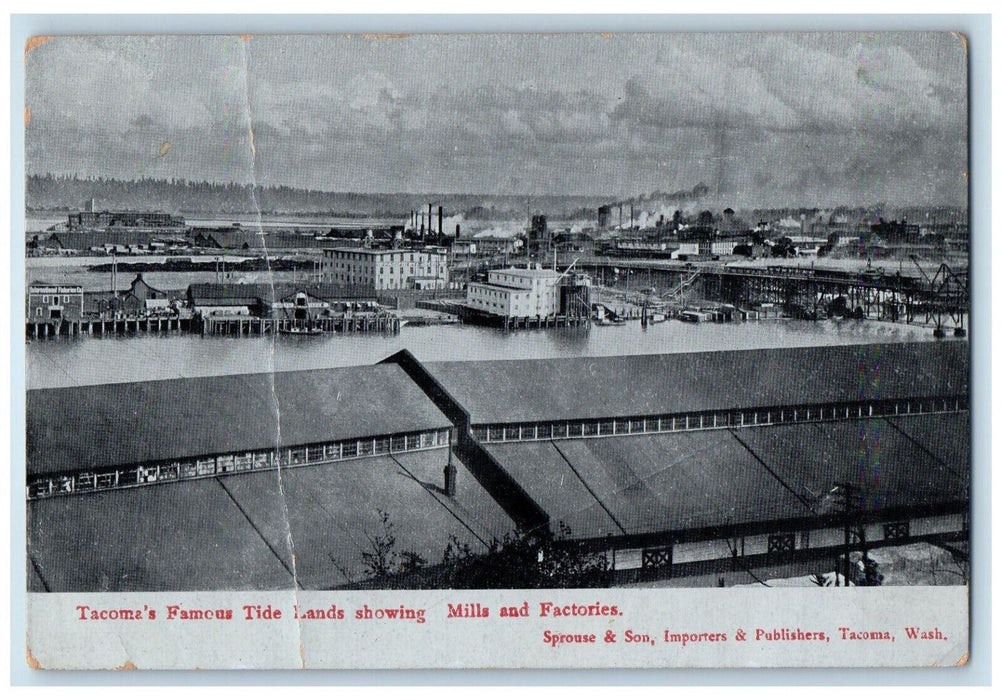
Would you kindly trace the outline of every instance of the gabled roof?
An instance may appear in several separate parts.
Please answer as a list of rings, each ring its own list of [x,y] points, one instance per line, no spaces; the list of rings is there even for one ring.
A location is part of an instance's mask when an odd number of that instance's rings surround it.
[[[452,427],[450,422],[398,366],[385,364],[373,366],[192,378],[27,391],[27,474],[31,476],[51,473],[254,450]]]
[[[868,511],[918,510],[962,503],[968,498],[970,418],[966,413],[936,415],[933,433],[925,416],[907,416],[753,428],[587,439],[485,444],[486,449],[549,516],[551,523],[565,522],[572,538],[633,535],[769,523],[784,520],[827,517],[839,512],[838,502],[830,493],[836,483],[849,482],[860,488],[861,506]]]
[[[426,363],[427,370],[470,415],[472,424],[621,417],[813,403],[961,395],[968,394],[969,348],[967,342],[944,341],[647,355],[530,360]]]
[[[300,292],[305,292],[311,297],[325,301],[349,299],[375,299],[377,295],[373,289],[357,285],[342,285],[327,283],[278,283],[273,285],[265,283],[196,283],[189,285],[187,294],[196,304],[208,305],[212,302],[224,301],[236,305],[252,305],[260,303],[268,303],[289,298]]]
[[[460,464],[456,498],[448,498],[427,483],[439,484],[444,460],[442,449],[289,470],[228,475],[214,478],[28,502],[29,570],[34,576],[28,587],[34,591],[96,591],[259,590],[292,589],[294,571],[300,587],[313,590],[343,586],[366,577],[362,553],[372,551],[368,535],[381,532],[381,510],[390,516],[399,551],[414,551],[436,565],[451,537],[479,551],[514,528],[514,524]]]

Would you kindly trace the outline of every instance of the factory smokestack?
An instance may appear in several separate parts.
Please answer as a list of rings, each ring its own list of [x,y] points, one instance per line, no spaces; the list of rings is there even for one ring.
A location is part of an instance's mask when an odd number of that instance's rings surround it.
[[[438,234],[441,235],[443,234],[443,206],[439,205],[438,208]]]
[[[432,205],[430,202],[428,205],[428,226],[427,228],[429,236],[433,233],[432,223],[433,219],[433,214]]]

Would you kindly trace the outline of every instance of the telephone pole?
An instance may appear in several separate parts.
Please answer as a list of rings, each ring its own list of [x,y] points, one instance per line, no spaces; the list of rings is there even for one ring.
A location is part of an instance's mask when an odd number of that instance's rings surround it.
[[[844,531],[843,577],[844,585],[848,586],[851,574],[851,559],[852,543],[851,530],[854,523],[859,520],[859,516],[861,512],[861,488],[847,482],[836,482],[834,490],[838,505],[842,508]],[[865,555],[865,530],[860,536],[860,544]]]

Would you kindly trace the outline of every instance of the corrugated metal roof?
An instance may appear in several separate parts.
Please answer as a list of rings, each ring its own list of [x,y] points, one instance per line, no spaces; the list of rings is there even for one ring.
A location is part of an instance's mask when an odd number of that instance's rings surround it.
[[[933,443],[952,454],[963,454],[970,437],[968,413],[938,415],[940,430],[922,435],[914,417],[892,418],[901,431],[882,418],[741,429],[539,442],[487,444],[486,448],[556,523],[567,523],[572,538],[641,534],[824,516],[838,510],[829,493],[837,481],[848,481],[863,490],[863,505],[870,510],[954,503],[966,500],[970,466],[957,460],[946,465],[935,456]]]
[[[29,476],[56,472],[241,451],[450,427],[449,421],[399,367],[390,365],[194,378],[27,391],[27,472]]]
[[[746,407],[964,394],[968,392],[969,344],[949,341],[708,352],[677,354],[570,358],[533,360],[427,363],[426,367],[452,397],[469,412],[473,424],[579,419],[691,412]]]
[[[344,573],[357,580],[365,579],[362,551],[373,551],[368,537],[381,534],[380,511],[386,512],[394,528],[397,551],[414,551],[437,565],[451,536],[479,551],[515,526],[460,463],[456,499],[449,499],[421,485],[421,474],[440,474],[445,462],[444,449],[398,456],[400,464],[388,457],[376,457],[345,463],[282,471],[279,491],[279,472],[238,474],[210,479],[28,502],[28,553],[42,575],[32,579],[30,590],[44,590],[43,581],[54,591],[201,590],[268,590],[292,588],[291,569],[303,588],[316,589],[347,585]]]

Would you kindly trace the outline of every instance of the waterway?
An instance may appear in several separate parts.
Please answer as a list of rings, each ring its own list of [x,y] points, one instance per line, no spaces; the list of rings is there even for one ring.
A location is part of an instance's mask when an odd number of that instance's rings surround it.
[[[672,353],[678,352],[914,341],[955,342],[951,339],[935,341],[929,328],[871,321],[821,321],[773,320],[743,323],[693,324],[671,321],[641,329],[639,322],[585,329],[552,329],[509,332],[474,326],[404,327],[398,335],[344,335],[301,337],[208,337],[180,334],[103,338],[79,337],[27,341],[27,387],[40,388],[258,372],[320,368],[372,364],[406,347],[422,361],[497,359],[518,359]]]

